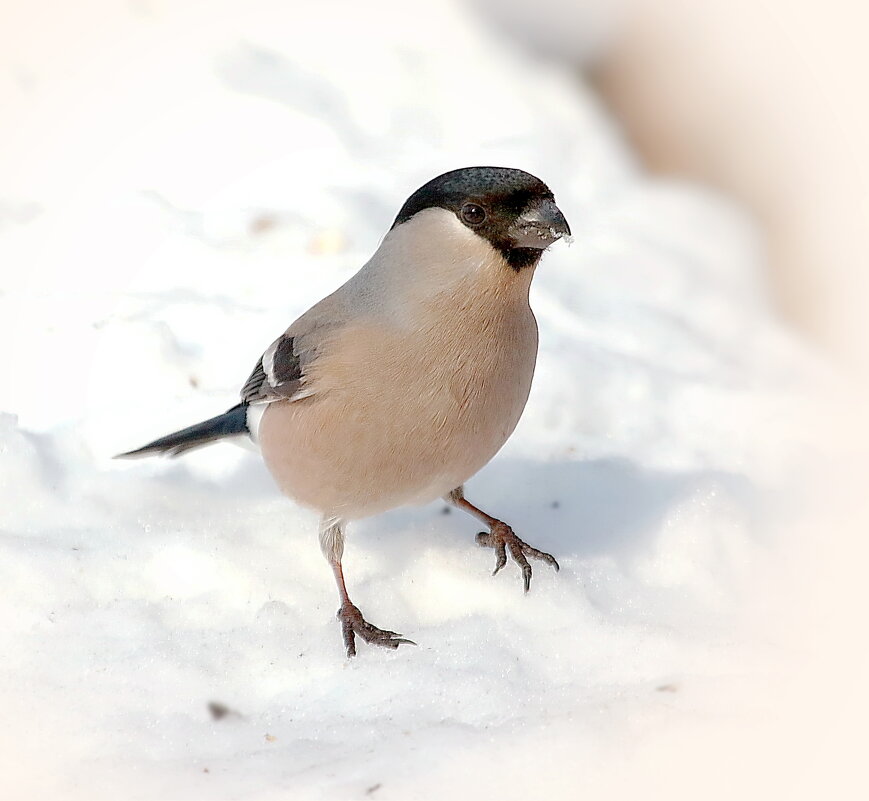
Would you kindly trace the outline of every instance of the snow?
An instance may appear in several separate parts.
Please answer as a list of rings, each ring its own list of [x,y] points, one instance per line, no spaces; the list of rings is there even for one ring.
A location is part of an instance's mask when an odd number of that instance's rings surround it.
[[[0,355],[0,654],[0,762],[7,785],[29,798],[519,798],[618,797],[630,785],[651,798],[726,754],[747,770],[759,760],[751,728],[774,707],[783,666],[806,655],[777,629],[789,582],[808,471],[819,450],[806,389],[827,380],[826,370],[774,319],[763,283],[763,252],[751,223],[732,205],[695,187],[651,179],[640,170],[593,94],[572,75],[514,52],[460,3],[436,0],[407,13],[393,1],[288,6],[280,2],[91,3],[73,9],[39,1],[0,37],[6,56],[0,99],[14,120],[0,155],[0,332],[6,345]],[[548,181],[573,229],[574,243],[554,246],[538,271],[531,299],[542,331],[538,372],[524,419],[503,452],[467,486],[468,496],[561,562],[560,574],[538,565],[527,598],[513,564],[492,579],[493,553],[473,546],[477,523],[440,505],[395,511],[354,525],[344,558],[351,595],[372,623],[401,632],[419,644],[394,653],[363,646],[352,663],[343,658],[332,577],[318,550],[315,517],[279,495],[256,455],[224,444],[174,461],[113,462],[109,456],[227,408],[261,352],[290,320],[353,273],[373,251],[405,197],[432,175],[479,162],[522,167]],[[705,798],[726,786],[714,771],[702,777]]]

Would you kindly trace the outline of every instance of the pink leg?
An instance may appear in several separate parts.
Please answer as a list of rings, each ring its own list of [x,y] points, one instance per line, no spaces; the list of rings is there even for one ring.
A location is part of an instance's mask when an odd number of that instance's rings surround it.
[[[489,532],[480,532],[476,538],[478,545],[493,548],[496,553],[496,565],[493,575],[497,574],[506,564],[508,548],[512,558],[520,567],[523,575],[524,591],[529,592],[532,573],[532,569],[527,557],[538,559],[559,570],[558,562],[549,554],[538,550],[527,544],[517,536],[509,525],[489,515],[468,501],[464,496],[463,487],[458,487],[447,496],[446,500],[459,508],[483,521],[489,528]]]
[[[343,638],[348,658],[356,655],[355,636],[359,635],[366,643],[396,649],[402,644],[416,644],[394,632],[380,629],[368,623],[363,617],[359,609],[351,602],[346,587],[341,560],[343,553],[343,530],[345,525],[344,521],[328,519],[322,522],[320,532],[321,549],[332,567],[341,601],[337,616],[341,624]]]

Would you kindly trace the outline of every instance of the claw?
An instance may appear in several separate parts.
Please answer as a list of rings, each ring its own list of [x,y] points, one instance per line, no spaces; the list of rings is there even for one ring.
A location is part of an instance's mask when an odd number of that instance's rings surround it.
[[[506,564],[508,547],[512,558],[521,569],[522,573],[524,589],[526,593],[530,590],[530,584],[532,576],[532,569],[527,557],[531,557],[545,562],[558,571],[559,567],[558,562],[549,554],[532,547],[519,538],[508,525],[499,521],[493,525],[490,532],[481,532],[477,534],[476,541],[479,546],[493,548],[496,553],[496,566],[492,575],[496,575]]]
[[[502,542],[495,545],[496,553],[496,566],[493,572],[493,576],[495,575],[506,565],[507,559],[505,544]]]
[[[379,629],[366,621],[357,607],[349,602],[342,605],[338,611],[337,616],[341,623],[343,640],[348,658],[356,655],[355,636],[358,635],[367,643],[389,648],[396,649],[402,644],[417,644],[393,631]]]

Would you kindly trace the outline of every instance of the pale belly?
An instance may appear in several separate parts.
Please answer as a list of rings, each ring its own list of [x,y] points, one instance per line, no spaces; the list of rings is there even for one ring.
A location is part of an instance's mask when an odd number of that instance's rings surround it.
[[[458,352],[452,360],[431,353],[387,355],[373,364],[358,352],[354,368],[345,372],[343,363],[324,365],[318,393],[298,401],[273,403],[266,408],[259,429],[261,448],[266,464],[283,492],[302,504],[328,515],[354,520],[403,505],[425,503],[447,494],[481,469],[505,443],[518,422],[530,390],[537,350],[536,326],[531,315],[529,323],[509,330],[509,347],[495,347],[484,342],[473,352]],[[359,371],[358,364],[370,364],[367,370]],[[349,369],[355,359],[344,359]]]

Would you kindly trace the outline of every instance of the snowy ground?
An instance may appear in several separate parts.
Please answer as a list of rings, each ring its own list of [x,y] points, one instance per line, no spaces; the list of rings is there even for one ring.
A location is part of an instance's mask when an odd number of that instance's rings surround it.
[[[744,722],[764,719],[768,698],[756,689],[777,684],[794,652],[777,640],[772,621],[789,601],[768,590],[780,580],[814,448],[801,392],[819,372],[768,311],[759,243],[739,211],[695,188],[652,181],[639,170],[591,94],[566,73],[527,61],[490,36],[472,13],[443,0],[415,8],[412,20],[393,2],[338,4],[351,23],[335,26],[335,2],[286,11],[286,3],[88,3],[88,12],[34,2],[30,18],[1,32],[0,99],[14,125],[2,133],[0,200],[0,586],[0,764],[14,797],[149,798],[613,798],[635,778],[649,798],[673,784],[673,771],[712,762],[696,794],[710,799],[751,761]],[[353,663],[343,658],[332,579],[317,547],[315,518],[278,495],[255,454],[224,445],[175,461],[111,462],[110,455],[228,407],[260,352],[292,318],[355,271],[373,250],[408,193],[446,168],[481,163],[523,167],[549,182],[576,235],[573,246],[555,246],[539,269],[531,299],[542,330],[537,377],[523,422],[502,454],[467,486],[469,496],[561,561],[560,575],[539,567],[527,598],[514,567],[491,579],[492,553],[474,548],[475,522],[439,506],[402,510],[355,525],[345,558],[351,594],[372,622],[401,631],[420,645],[394,653],[363,647]],[[695,731],[722,732],[720,755],[684,764],[660,743],[693,743]],[[211,702],[231,710],[215,719]]]

